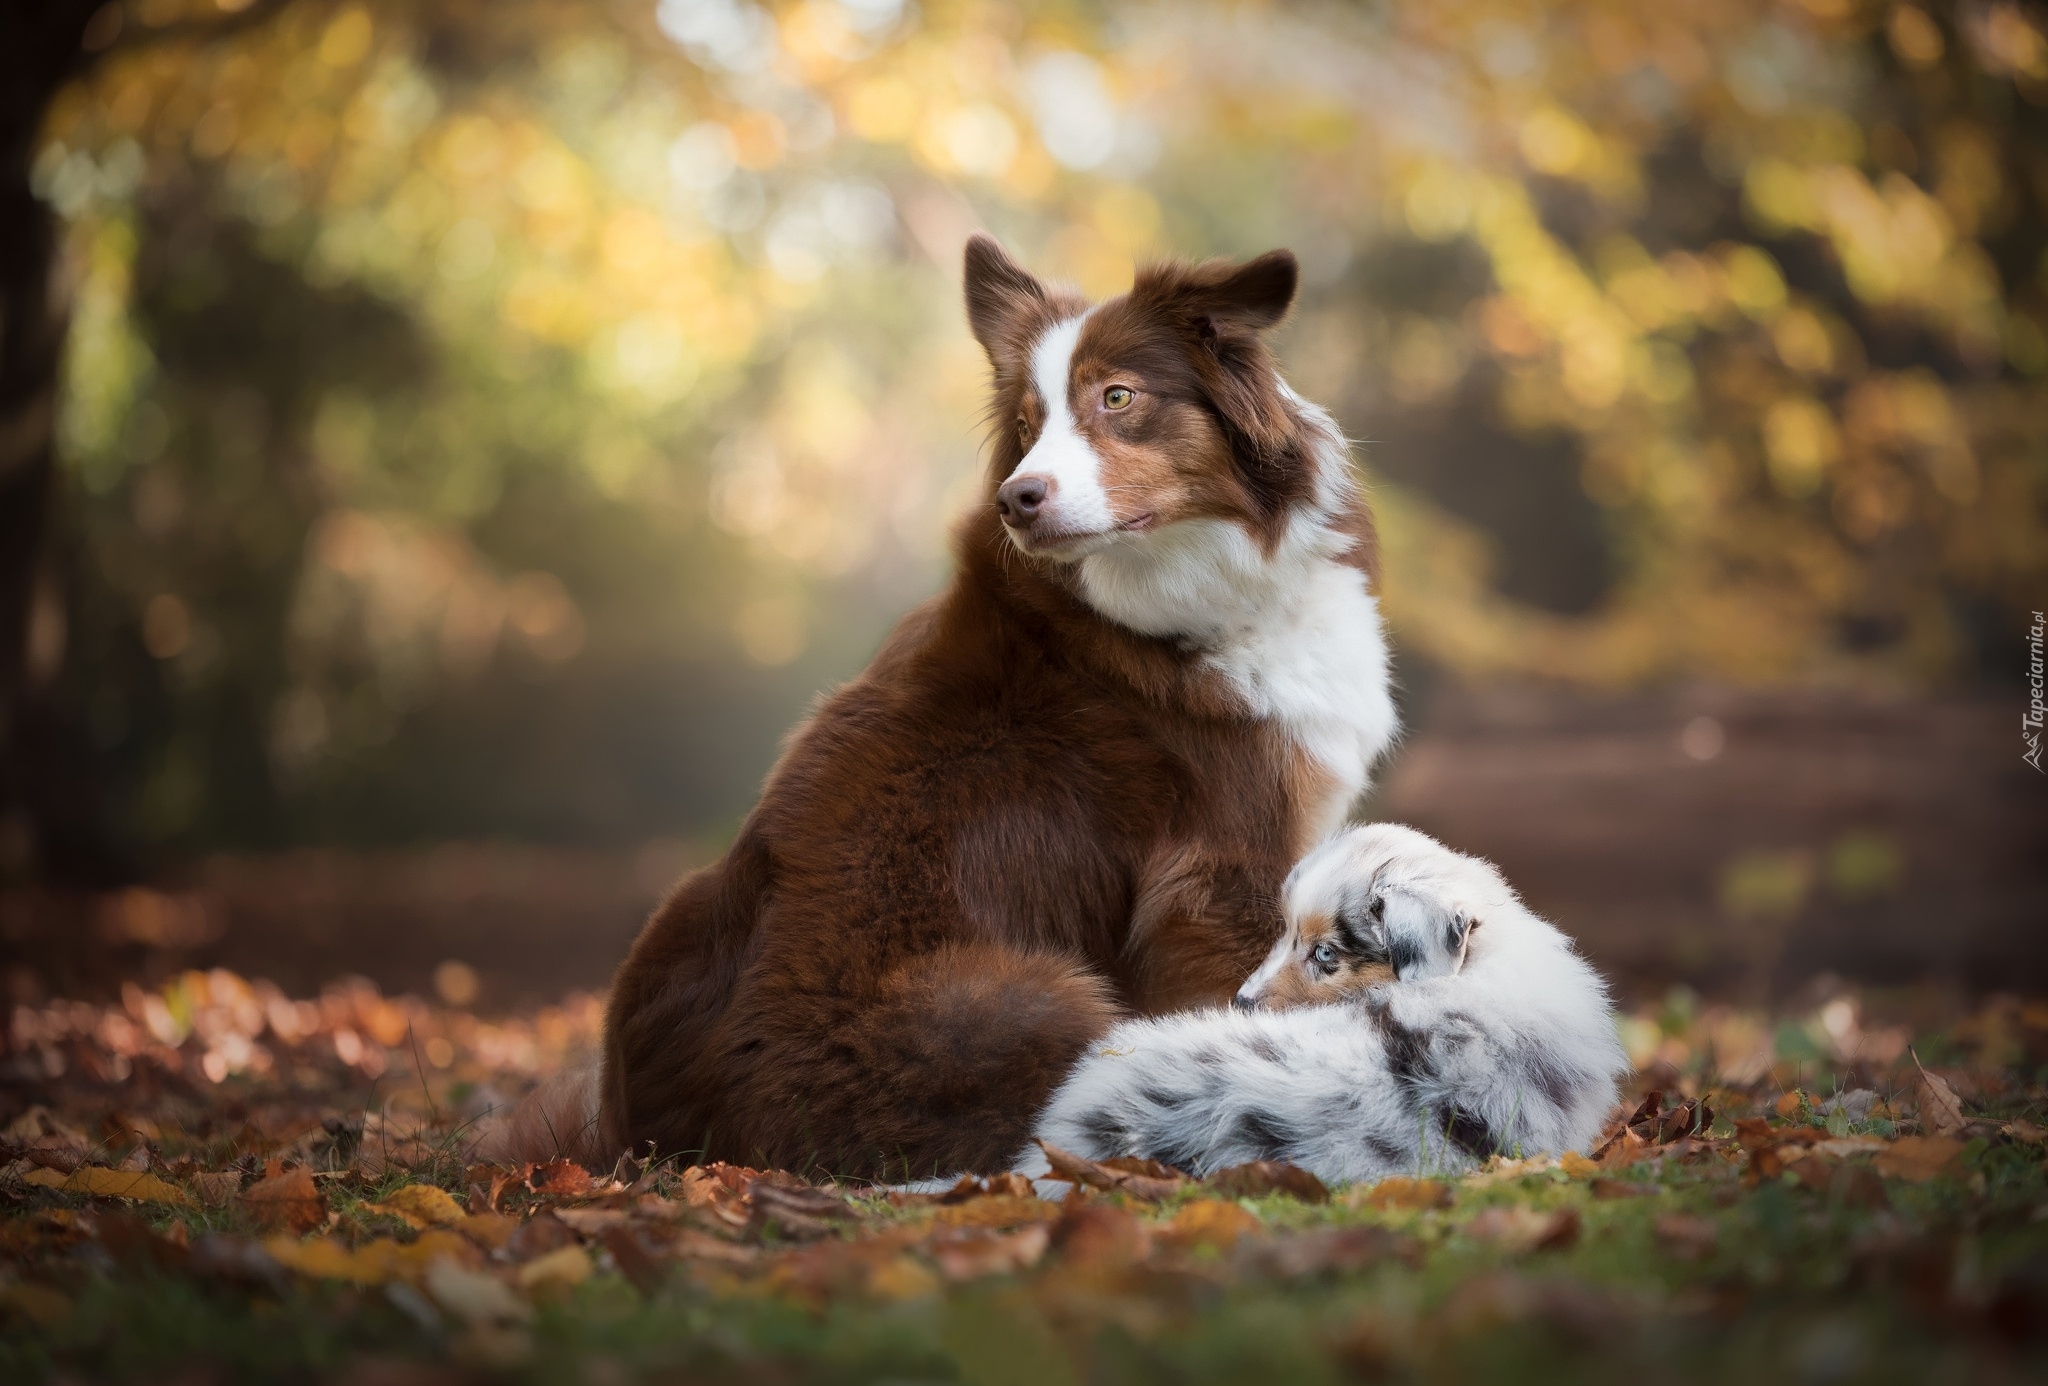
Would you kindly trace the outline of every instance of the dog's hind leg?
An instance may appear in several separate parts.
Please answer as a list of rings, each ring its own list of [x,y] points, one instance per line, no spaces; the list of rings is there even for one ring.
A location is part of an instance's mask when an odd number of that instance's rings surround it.
[[[733,1148],[724,1157],[895,1182],[1005,1170],[1029,1138],[1036,1115],[1090,1042],[1108,1030],[1122,1015],[1105,981],[1069,958],[977,942],[949,945],[896,967],[857,996],[835,998],[828,1017],[819,1017],[818,998],[766,995],[737,999],[726,1042],[753,1046],[747,1080],[724,1104]]]

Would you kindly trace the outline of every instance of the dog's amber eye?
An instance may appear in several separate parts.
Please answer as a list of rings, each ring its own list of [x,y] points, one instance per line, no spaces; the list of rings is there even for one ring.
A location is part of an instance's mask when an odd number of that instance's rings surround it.
[[[1134,398],[1134,392],[1128,388],[1119,385],[1110,387],[1105,391],[1104,400],[1106,407],[1112,410],[1120,410],[1128,407]]]

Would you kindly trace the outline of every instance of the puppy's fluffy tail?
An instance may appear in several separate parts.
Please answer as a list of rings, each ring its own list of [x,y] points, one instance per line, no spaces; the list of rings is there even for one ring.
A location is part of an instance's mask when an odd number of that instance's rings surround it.
[[[546,1080],[508,1112],[486,1121],[476,1151],[479,1158],[499,1164],[543,1163],[564,1158],[595,1168],[610,1163],[599,1132],[599,1070],[595,1063],[562,1070]]]

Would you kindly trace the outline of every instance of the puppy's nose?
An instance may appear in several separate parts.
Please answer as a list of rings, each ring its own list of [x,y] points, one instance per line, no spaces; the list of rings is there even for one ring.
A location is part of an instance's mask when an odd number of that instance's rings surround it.
[[[1052,490],[1052,479],[1038,474],[1025,474],[1009,478],[996,493],[996,508],[1004,523],[1014,528],[1024,529],[1031,526]]]
[[[1236,1010],[1251,1011],[1257,1008],[1256,1000],[1249,994],[1241,991],[1233,996],[1232,1005]]]

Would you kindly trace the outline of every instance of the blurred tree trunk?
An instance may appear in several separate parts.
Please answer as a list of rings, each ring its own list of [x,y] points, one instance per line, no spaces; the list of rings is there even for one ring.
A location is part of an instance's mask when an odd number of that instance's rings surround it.
[[[53,499],[58,378],[69,311],[57,279],[58,230],[55,219],[30,186],[42,121],[55,94],[90,62],[89,41],[103,49],[119,29],[118,8],[101,18],[99,0],[17,0],[0,6],[0,875],[21,869],[34,843],[23,840],[32,820],[25,762],[32,749],[28,702],[61,650],[61,617],[55,594],[38,595]]]

